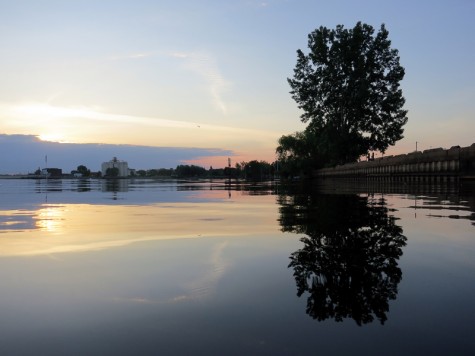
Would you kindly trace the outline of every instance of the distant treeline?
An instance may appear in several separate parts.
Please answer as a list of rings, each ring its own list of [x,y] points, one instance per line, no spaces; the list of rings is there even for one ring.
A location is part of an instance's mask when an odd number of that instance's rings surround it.
[[[129,169],[129,177],[152,178],[229,178],[259,180],[273,178],[277,173],[277,162],[271,163],[264,161],[251,160],[253,161],[236,163],[234,167],[217,168],[217,170],[211,166],[207,169],[203,167],[194,165],[179,165],[175,168],[139,169]],[[119,177],[119,169],[115,167],[107,169],[104,176],[100,170],[96,172],[92,171],[84,165],[79,165],[76,170],[72,170],[70,174],[63,174],[61,169],[55,168],[47,168],[49,176],[57,178],[76,177],[110,178]],[[35,177],[40,177],[43,173],[39,168],[30,176]]]
[[[237,163],[234,167],[217,168],[209,167],[209,169],[194,165],[178,165],[175,169],[171,168],[167,169],[163,168],[143,170],[144,169],[136,170],[131,176],[140,177],[161,177],[184,178],[210,178],[214,177],[219,178],[226,178],[259,179],[265,179],[273,177],[275,173],[275,165],[264,161],[252,160],[254,161]]]

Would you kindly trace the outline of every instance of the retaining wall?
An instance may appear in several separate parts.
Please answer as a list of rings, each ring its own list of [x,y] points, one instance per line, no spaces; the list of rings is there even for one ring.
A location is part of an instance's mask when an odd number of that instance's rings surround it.
[[[436,148],[423,151],[419,151],[401,155],[378,158],[371,161],[365,161],[347,164],[330,168],[321,169],[314,171],[314,177],[387,177],[391,178],[418,177],[444,177],[467,178],[475,178],[475,143],[467,147],[454,146],[449,149]]]

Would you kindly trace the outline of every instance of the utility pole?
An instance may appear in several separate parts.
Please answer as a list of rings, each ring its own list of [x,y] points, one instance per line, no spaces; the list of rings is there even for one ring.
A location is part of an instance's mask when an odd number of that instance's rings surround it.
[[[48,181],[48,168],[47,159],[47,155],[45,155],[45,164],[46,168],[45,166],[46,174],[46,184]]]

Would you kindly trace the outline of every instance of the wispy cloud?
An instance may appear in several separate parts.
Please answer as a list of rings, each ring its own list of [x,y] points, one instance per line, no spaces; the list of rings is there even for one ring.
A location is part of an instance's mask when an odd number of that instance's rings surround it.
[[[14,127],[23,126],[38,126],[44,124],[54,123],[61,119],[63,122],[70,119],[72,123],[77,122],[76,119],[104,122],[108,122],[160,127],[168,128],[199,129],[203,131],[214,131],[239,133],[248,134],[260,132],[262,134],[276,135],[270,131],[261,131],[224,126],[204,124],[194,122],[164,119],[162,118],[138,116],[115,114],[101,111],[91,108],[82,106],[74,107],[65,107],[42,103],[0,104],[0,116],[4,116],[3,124]]]
[[[146,58],[165,55],[183,61],[185,68],[197,74],[205,82],[214,106],[219,111],[225,114],[229,111],[223,96],[230,86],[230,82],[226,80],[219,69],[216,59],[211,55],[205,51],[191,52],[171,51],[167,52],[155,51],[145,51],[114,56],[107,58],[114,61],[123,60],[138,60]]]
[[[74,107],[65,107],[39,103],[5,104],[0,103],[0,115],[6,118],[4,124],[15,126],[22,125],[37,126],[43,124],[55,123],[58,119],[62,120],[73,119],[120,123],[160,127],[179,128],[186,128],[216,131],[226,131],[255,132],[255,130],[241,129],[224,126],[201,124],[194,122],[164,119],[163,118],[125,115],[115,114],[101,111],[91,108],[82,106]]]
[[[102,112],[86,107],[63,107],[40,103],[25,103],[18,105],[4,105],[0,104],[0,112],[14,120],[19,125],[22,121],[27,125],[32,125],[32,119],[46,123],[60,119],[64,120],[71,119],[78,119],[78,118],[95,121],[102,121],[120,123],[130,123],[161,127],[180,128],[193,128],[197,125],[189,122],[154,118],[115,114]]]
[[[194,72],[204,79],[208,87],[211,97],[216,108],[224,114],[226,114],[228,109],[223,96],[225,92],[231,84],[224,78],[219,69],[215,58],[204,52],[170,52],[169,56],[185,61],[185,67]]]
[[[262,1],[264,0],[250,0],[252,1],[248,1],[247,4],[249,6],[260,8],[265,8],[271,5],[269,0]]]
[[[13,134],[34,135],[39,137],[43,140],[67,143],[82,143],[123,144],[153,146],[208,148],[212,147],[230,150],[234,152],[251,151],[261,159],[273,154],[275,143],[280,134],[270,130],[260,130],[208,124],[198,122],[174,120],[165,118],[128,115],[109,113],[93,107],[67,107],[41,103],[26,103],[6,104],[0,103],[0,121],[4,134]],[[197,159],[195,155],[188,159]]]
[[[156,56],[158,52],[156,51],[141,51],[139,52],[135,52],[126,54],[118,55],[111,56],[106,59],[109,60],[114,61],[127,60],[133,60],[142,59],[150,57]]]

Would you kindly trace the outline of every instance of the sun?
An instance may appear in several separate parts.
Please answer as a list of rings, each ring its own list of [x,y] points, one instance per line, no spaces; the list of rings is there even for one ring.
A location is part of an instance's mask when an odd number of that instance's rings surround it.
[[[61,133],[53,132],[47,132],[49,133],[44,133],[40,134],[37,136],[41,141],[58,142],[62,143],[66,143],[66,141]]]

